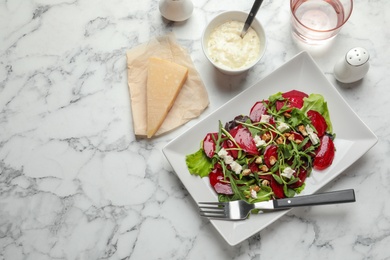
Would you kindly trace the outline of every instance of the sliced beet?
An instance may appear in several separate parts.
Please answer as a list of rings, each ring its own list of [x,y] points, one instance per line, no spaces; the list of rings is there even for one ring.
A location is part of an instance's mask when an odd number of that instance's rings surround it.
[[[274,193],[275,196],[273,197],[278,198],[283,198],[285,197],[283,187],[283,185],[278,183],[273,177],[272,175],[260,175],[259,177],[260,179],[269,181],[270,185],[271,188]]]
[[[277,100],[275,104],[276,104],[276,109],[277,111],[281,110],[286,103],[287,102],[286,100],[280,101],[282,100]],[[288,103],[287,104],[288,106]]]
[[[211,185],[218,194],[232,195],[233,193],[230,183],[229,183],[224,180],[224,176],[222,170],[218,168],[215,168],[214,170],[209,173],[209,180]]]
[[[227,149],[228,154],[234,158],[235,159],[237,159],[238,155],[238,151],[237,148],[238,148],[234,142],[228,139],[229,140],[224,141],[222,145],[222,146],[226,151]]]
[[[278,158],[278,149],[276,145],[271,145],[267,146],[264,152],[264,162],[268,168],[270,168],[275,164],[271,161],[279,159]]]
[[[259,167],[258,164],[257,164],[254,162],[253,162],[248,165],[250,170],[254,173],[259,171]]]
[[[276,198],[284,198],[285,196],[284,192],[283,185],[278,183],[273,177],[270,182],[270,186],[272,189]]]
[[[236,126],[238,127],[233,128],[230,132],[235,141],[239,146],[244,151],[249,154],[255,155],[259,154],[255,143],[251,133],[249,130],[241,125]]]
[[[318,137],[322,137],[325,133],[328,127],[325,119],[320,113],[314,110],[309,110],[307,113],[308,118],[310,119],[317,132]]]
[[[260,101],[256,102],[253,106],[250,111],[250,115],[249,116],[252,122],[258,122],[261,120],[261,116],[265,114],[267,114],[267,108],[266,104],[268,104],[268,101],[266,100],[264,101]]]
[[[320,145],[317,149],[315,153],[315,159],[314,157],[313,167],[318,170],[322,170],[325,169],[331,165],[333,161],[335,154],[335,148],[334,144],[332,140],[328,135],[324,135],[324,136],[320,138]]]
[[[288,99],[288,104],[290,107],[294,107],[299,109],[302,108],[304,101],[303,99],[309,96],[305,93],[297,90],[292,90],[282,94],[282,97]]]
[[[208,133],[205,137],[203,141],[203,149],[207,157],[212,158],[215,152],[216,142],[215,144],[214,138],[216,141],[218,137],[218,133]]]

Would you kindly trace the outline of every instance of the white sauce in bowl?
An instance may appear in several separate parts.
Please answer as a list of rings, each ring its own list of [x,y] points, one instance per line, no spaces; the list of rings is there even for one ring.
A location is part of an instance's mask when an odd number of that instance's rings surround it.
[[[260,42],[259,37],[253,28],[249,28],[243,39],[240,35],[244,24],[245,23],[236,21],[230,21],[222,24],[213,30],[210,35],[208,41],[208,53],[213,62],[220,66],[232,69],[239,69],[253,64],[258,58],[260,54]]]

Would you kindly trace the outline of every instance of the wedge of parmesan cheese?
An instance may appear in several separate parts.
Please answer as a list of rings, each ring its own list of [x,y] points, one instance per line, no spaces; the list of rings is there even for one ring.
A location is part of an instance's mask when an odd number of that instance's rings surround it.
[[[150,138],[157,132],[167,115],[186,80],[188,75],[188,69],[185,67],[173,62],[154,57],[150,57],[148,66],[147,89],[147,137]]]

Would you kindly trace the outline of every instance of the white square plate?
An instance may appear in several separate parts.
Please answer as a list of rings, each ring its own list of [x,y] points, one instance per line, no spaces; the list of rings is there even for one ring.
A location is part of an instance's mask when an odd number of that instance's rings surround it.
[[[353,111],[331,83],[325,77],[308,53],[301,52],[272,73],[235,97],[187,131],[166,145],[163,149],[164,154],[180,179],[196,202],[205,201],[217,201],[217,195],[209,183],[208,178],[201,178],[190,174],[186,165],[185,156],[195,152],[200,148],[201,141],[208,132],[217,132],[219,119],[224,124],[240,114],[248,115],[251,107],[259,100],[267,99],[270,95],[280,92],[284,92],[294,89],[302,91],[308,94],[315,93],[322,94],[327,101],[334,132],[336,134],[335,145],[337,149],[333,163],[330,167],[321,172],[313,170],[310,176],[306,180],[306,186],[301,195],[313,194],[336,177],[357,160],[376,144],[377,138],[373,132],[365,125]],[[242,221],[232,221],[210,220],[229,245],[235,245],[252,236],[288,212],[288,211],[252,215],[249,219]]]

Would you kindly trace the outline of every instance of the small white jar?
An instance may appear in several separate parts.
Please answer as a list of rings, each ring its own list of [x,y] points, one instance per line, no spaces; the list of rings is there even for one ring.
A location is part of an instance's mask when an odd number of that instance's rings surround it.
[[[370,67],[369,62],[369,53],[365,49],[360,47],[356,47],[347,52],[345,56],[340,59],[334,66],[334,75],[337,80],[343,83],[350,83],[355,82],[363,78],[367,73]]]
[[[192,14],[193,10],[193,4],[191,0],[160,0],[159,3],[159,9],[162,16],[167,19],[171,21],[179,22],[187,20]]]

